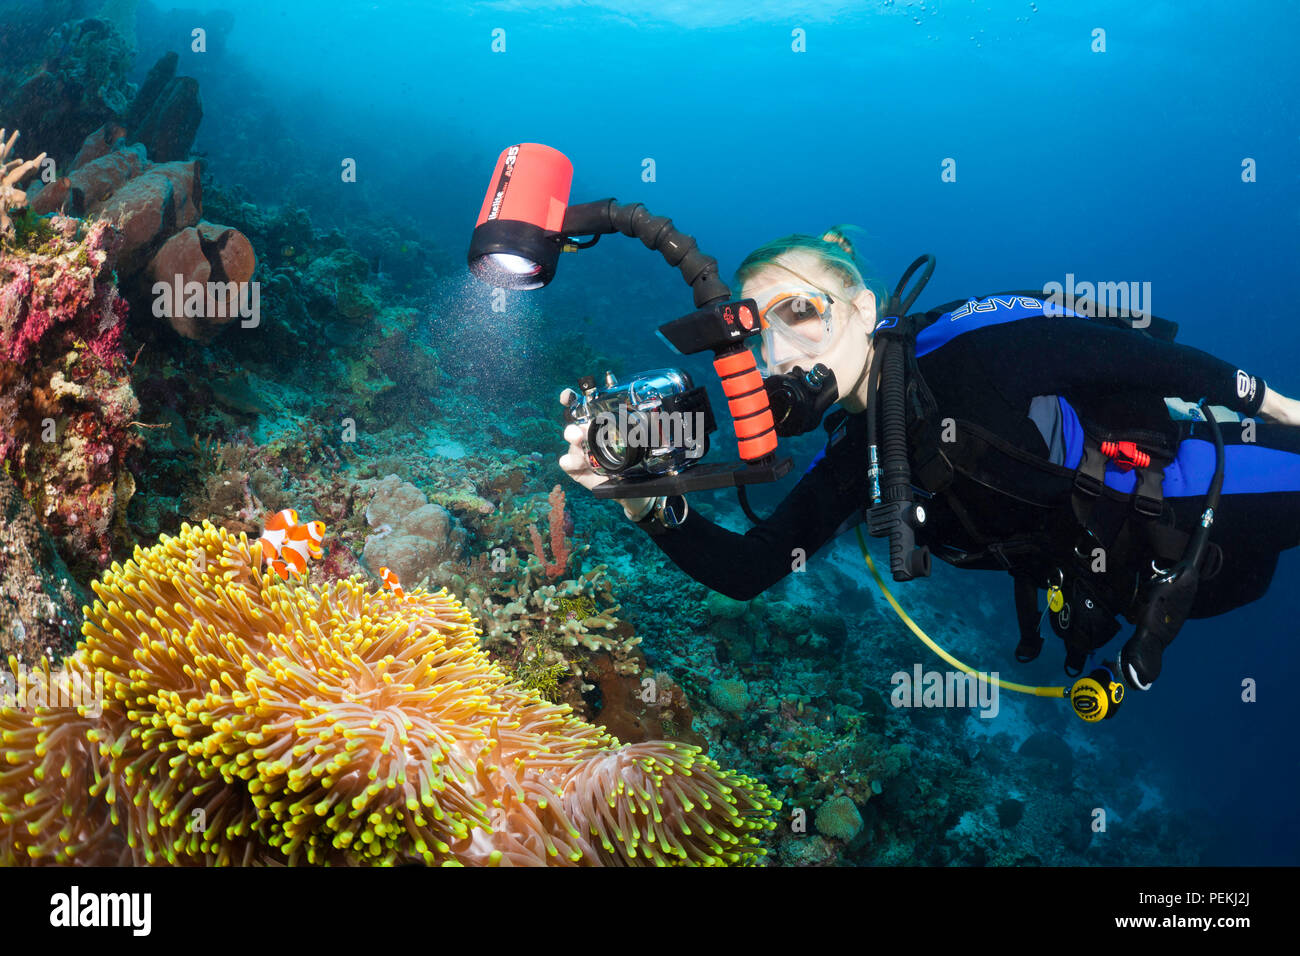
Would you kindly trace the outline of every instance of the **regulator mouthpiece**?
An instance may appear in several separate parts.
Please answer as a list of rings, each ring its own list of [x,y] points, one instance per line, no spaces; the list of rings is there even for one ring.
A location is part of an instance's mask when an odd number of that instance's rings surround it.
[[[777,435],[783,437],[807,433],[817,428],[826,412],[838,397],[834,372],[819,362],[806,372],[797,365],[787,374],[770,375],[763,383],[768,393]]]

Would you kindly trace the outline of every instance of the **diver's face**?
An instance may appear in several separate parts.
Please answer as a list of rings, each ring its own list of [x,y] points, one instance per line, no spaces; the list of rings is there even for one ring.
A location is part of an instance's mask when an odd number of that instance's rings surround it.
[[[741,296],[755,299],[765,327],[760,350],[769,375],[787,373],[797,365],[807,370],[819,362],[835,372],[840,403],[852,413],[865,408],[865,377],[871,351],[870,336],[875,320],[875,297],[869,289],[846,287],[842,279],[813,255],[796,251],[759,270],[742,284]]]

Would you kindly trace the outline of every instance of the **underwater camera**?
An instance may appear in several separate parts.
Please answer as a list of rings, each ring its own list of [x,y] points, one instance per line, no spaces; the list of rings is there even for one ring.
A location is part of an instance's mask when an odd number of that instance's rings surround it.
[[[584,426],[584,449],[594,472],[612,478],[633,479],[678,473],[698,463],[707,452],[709,444],[708,434],[717,428],[704,388],[695,387],[686,371],[669,368],[640,373],[629,382],[619,384],[611,372],[605,372],[604,387],[598,387],[595,377],[587,376],[579,381],[579,397],[565,409],[566,421]]]
[[[692,237],[678,230],[668,218],[652,215],[640,202],[624,206],[613,199],[568,205],[574,166],[561,152],[542,144],[524,143],[508,147],[499,155],[472,235],[468,255],[469,271],[486,284],[512,290],[541,289],[554,278],[561,253],[589,249],[605,234],[619,233],[639,240],[679,271],[693,292],[696,311],[659,326],[659,336],[681,356],[711,351],[735,429],[740,463],[702,464],[708,433],[716,428],[705,390],[694,386],[684,372],[669,368],[642,373],[623,386],[608,378],[605,388],[584,387],[578,412],[590,426],[586,446],[594,469],[609,479],[592,490],[597,498],[651,497],[778,480],[791,470],[792,458],[777,456],[778,430],[763,380],[747,340],[762,333],[755,302],[733,299],[729,287],[719,278],[716,259],[701,252]]]

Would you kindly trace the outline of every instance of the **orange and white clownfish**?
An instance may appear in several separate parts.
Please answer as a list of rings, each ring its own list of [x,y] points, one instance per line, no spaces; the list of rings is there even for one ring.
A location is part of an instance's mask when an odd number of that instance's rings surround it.
[[[294,509],[284,509],[270,516],[265,523],[263,532],[257,541],[261,547],[264,562],[271,563],[278,559],[289,529],[299,524],[299,515]]]
[[[379,570],[380,577],[383,582],[395,595],[399,599],[404,598],[404,590],[396,573],[387,567],[381,567]]]
[[[312,521],[292,529],[289,537],[300,537],[306,541],[310,556],[315,559],[321,559],[323,552],[323,538],[326,526],[320,521]]]
[[[309,559],[319,559],[323,552],[322,544],[325,527],[323,522],[315,521],[301,525],[297,511],[285,508],[268,519],[259,541],[264,559],[273,572],[286,580],[291,572],[301,574],[305,573]]]

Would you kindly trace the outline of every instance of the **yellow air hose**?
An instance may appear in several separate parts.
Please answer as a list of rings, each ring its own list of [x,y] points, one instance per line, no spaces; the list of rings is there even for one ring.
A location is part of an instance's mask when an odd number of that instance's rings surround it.
[[[904,610],[886,586],[867,548],[860,526],[855,529],[862,554],[878,586],[898,616],[917,637],[937,655],[952,666],[979,679],[991,682],[1002,689],[1048,698],[1069,698],[1069,689],[1062,686],[1053,687],[1033,686],[1006,681],[980,672],[958,660],[934,642]]]

